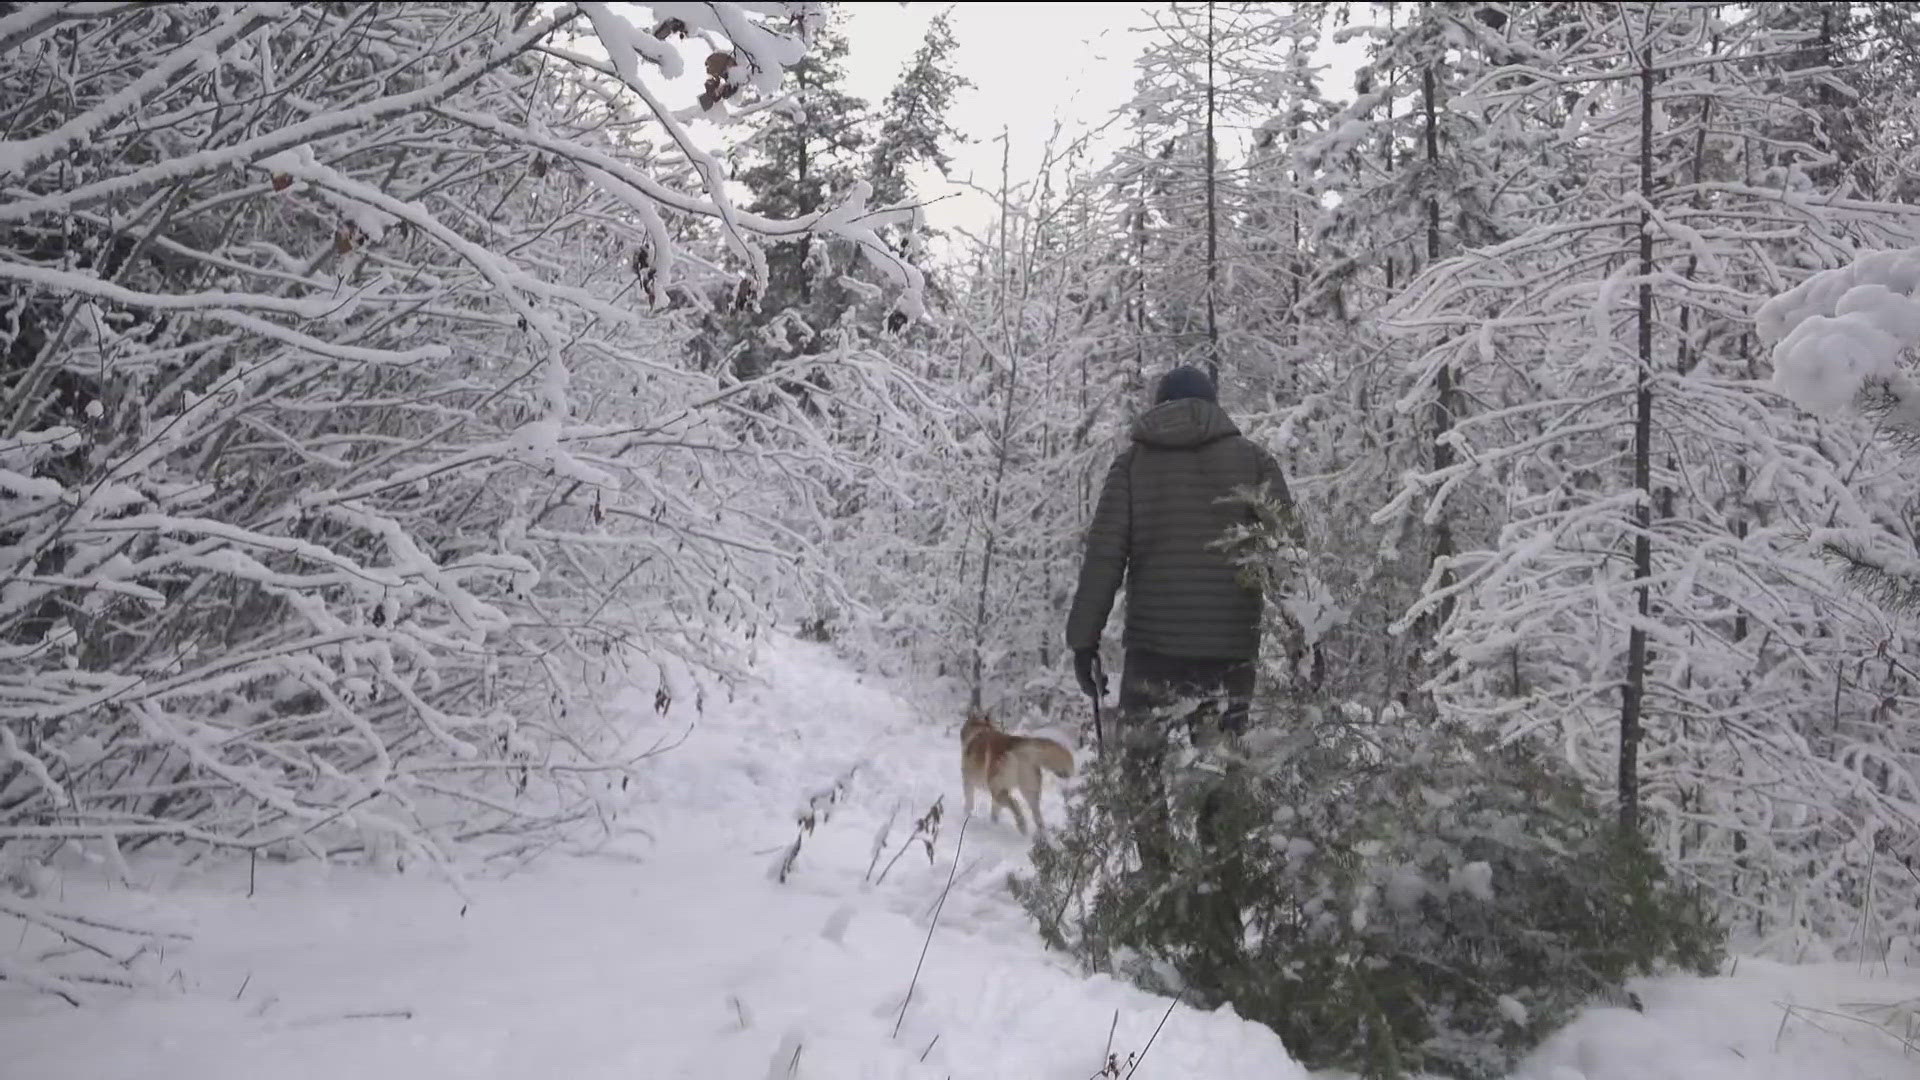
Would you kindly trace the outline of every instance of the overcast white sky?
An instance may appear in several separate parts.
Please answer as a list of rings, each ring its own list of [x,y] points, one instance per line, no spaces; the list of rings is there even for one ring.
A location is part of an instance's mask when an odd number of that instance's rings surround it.
[[[971,142],[953,149],[953,180],[998,189],[1003,149],[997,140],[1003,128],[1007,131],[1009,170],[1016,183],[1034,175],[1057,122],[1067,140],[1105,121],[1133,95],[1134,61],[1143,41],[1137,29],[1152,25],[1144,3],[917,3],[870,2],[845,4],[851,91],[876,104],[881,101],[923,38],[928,21],[950,5],[956,44],[955,67],[976,85],[961,92],[948,118]],[[982,230],[994,219],[993,201],[986,195],[932,174],[916,178],[922,197],[939,200],[927,208],[929,222],[936,227]]]
[[[1002,150],[997,138],[1004,126],[1009,138],[1009,170],[1016,183],[1033,176],[1057,123],[1068,140],[1105,122],[1133,96],[1134,62],[1153,24],[1151,11],[1169,6],[1164,3],[930,3],[865,2],[842,4],[850,47],[848,62],[850,90],[877,105],[923,38],[928,21],[951,6],[958,71],[976,84],[957,99],[948,119],[973,141],[954,150],[954,181],[971,181],[991,191],[999,186]],[[922,197],[941,200],[927,209],[931,225],[978,231],[992,223],[993,199],[958,183],[942,183],[936,173],[916,178]],[[1327,64],[1325,93],[1334,98],[1348,98],[1352,74],[1365,48],[1358,40],[1338,45],[1323,42],[1315,60]]]
[[[968,185],[968,181],[990,191],[999,187],[1002,149],[998,140],[1003,128],[1008,136],[1009,171],[1016,184],[1033,177],[1058,124],[1063,143],[1107,122],[1133,95],[1135,61],[1152,25],[1151,11],[1169,6],[1164,3],[855,2],[838,4],[849,41],[848,90],[877,107],[923,39],[928,21],[950,6],[957,45],[954,66],[975,84],[956,99],[948,118],[970,141],[951,149],[955,167],[950,183],[930,172],[915,179],[933,227],[981,232],[994,220],[994,199]],[[1331,65],[1326,77],[1329,96],[1345,98],[1362,44],[1324,47],[1318,59]],[[689,100],[698,90],[700,64],[691,63],[674,97]]]

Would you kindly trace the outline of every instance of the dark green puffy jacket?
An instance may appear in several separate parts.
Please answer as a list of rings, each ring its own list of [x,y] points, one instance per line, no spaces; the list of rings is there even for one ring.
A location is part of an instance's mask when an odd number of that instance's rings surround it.
[[[1067,645],[1073,650],[1097,646],[1123,578],[1129,591],[1123,646],[1178,657],[1250,660],[1259,654],[1262,597],[1240,585],[1236,568],[1215,545],[1232,525],[1254,521],[1248,505],[1227,500],[1236,490],[1263,486],[1290,508],[1291,497],[1278,464],[1269,453],[1241,435],[1236,425],[1215,402],[1189,397],[1157,405],[1136,419],[1131,432],[1133,445],[1119,455],[1108,472],[1086,540],[1085,556],[1068,622]]]

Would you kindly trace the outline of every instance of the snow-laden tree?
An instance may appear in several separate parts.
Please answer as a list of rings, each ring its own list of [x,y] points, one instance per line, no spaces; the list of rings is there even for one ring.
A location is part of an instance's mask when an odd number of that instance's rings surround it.
[[[1129,185],[1135,203],[1136,325],[1141,363],[1150,372],[1188,362],[1215,372],[1220,379],[1263,378],[1295,359],[1272,348],[1286,338],[1286,326],[1274,324],[1276,293],[1288,291],[1298,271],[1298,244],[1279,252],[1260,246],[1274,241],[1272,227],[1245,229],[1256,213],[1286,214],[1297,208],[1268,192],[1255,196],[1253,147],[1260,125],[1307,105],[1297,77],[1311,22],[1292,5],[1187,3],[1155,11],[1151,37],[1138,60],[1134,98],[1124,109],[1134,140],[1110,167],[1116,181]]]
[[[767,245],[804,235],[839,239],[889,277],[902,309],[917,315],[920,278],[876,233],[902,215],[871,210],[858,181],[814,213],[785,218],[742,212],[728,196],[722,165],[689,137],[686,120],[774,96],[821,16],[813,4],[661,4],[645,24],[608,5],[9,5],[0,16],[0,616],[0,858],[9,868],[0,914],[27,926],[0,973],[77,998],[88,981],[129,981],[143,948],[32,892],[50,862],[77,853],[118,869],[128,848],[164,841],[257,857],[361,855],[374,862],[448,864],[459,843],[603,817],[602,794],[685,726],[692,712],[661,665],[675,657],[719,664],[716,633],[751,630],[811,578],[786,525],[818,492],[784,478],[831,466],[830,439],[772,441],[714,418],[747,414],[788,434],[824,423],[774,379],[743,383],[690,368],[677,310],[701,304],[716,277],[764,290]],[[637,731],[595,707],[636,664],[664,719]],[[694,43],[706,48],[707,92],[684,109],[663,100],[648,71],[677,75]],[[841,392],[886,382],[855,367]],[[713,252],[675,242],[706,230]],[[79,974],[49,957],[100,961]]]
[[[1066,676],[1060,644],[1061,626],[1096,485],[1111,455],[1112,417],[1131,415],[1123,405],[1132,382],[1125,323],[1118,322],[1122,276],[1109,264],[1117,215],[1098,181],[1075,181],[1056,193],[1051,173],[1071,174],[1077,165],[1077,146],[1052,152],[1033,181],[1003,186],[999,220],[971,253],[974,272],[956,279],[930,329],[887,346],[927,392],[915,405],[920,438],[896,449],[888,487],[871,489],[859,523],[850,525],[849,581],[858,582],[870,611],[859,632],[875,655],[907,660],[924,673],[953,677],[990,708],[1036,707],[1057,715]]]
[[[866,510],[903,499],[904,464],[926,450],[921,408],[936,394],[917,350],[940,331],[914,325],[898,302],[884,267],[874,267],[857,244],[829,234],[801,233],[770,249],[771,284],[763,295],[738,297],[706,311],[696,347],[711,367],[772,374],[776,378],[747,400],[748,410],[733,421],[773,448],[791,449],[827,466],[803,471],[812,502],[773,506],[769,516],[824,569],[798,619],[804,635],[824,639],[865,637],[869,621],[898,614],[871,610],[861,595],[873,574]],[[968,83],[950,71],[955,43],[944,16],[938,16],[882,104],[874,110],[846,92],[847,42],[829,29],[792,73],[792,98],[777,108],[759,109],[734,152],[748,166],[736,173],[755,209],[802,215],[822,208],[851,177],[864,174],[881,209],[871,221],[876,236],[897,259],[918,258],[928,233],[913,189],[916,167],[945,168],[945,147],[956,136],[944,118],[955,91]],[[801,414],[761,417],[758,409],[796,404]],[[937,306],[945,297],[931,282],[926,291]]]
[[[1844,583],[1865,596],[1885,614],[1885,637],[1839,670],[1828,746],[1839,762],[1859,778],[1852,798],[1861,811],[1857,844],[1862,854],[1886,856],[1894,883],[1920,863],[1915,822],[1920,821],[1920,726],[1910,718],[1920,681],[1912,651],[1911,617],[1920,607],[1920,499],[1906,469],[1920,442],[1920,391],[1910,370],[1911,351],[1920,344],[1920,248],[1866,253],[1848,265],[1819,272],[1763,305],[1756,316],[1760,341],[1771,348],[1774,388],[1816,416],[1852,413],[1872,420],[1884,444],[1859,444],[1859,466],[1878,458],[1879,468],[1858,468],[1847,479],[1851,496],[1805,538],[1839,572]],[[1909,924],[1898,921],[1889,932],[1914,932]],[[1895,898],[1911,893],[1901,886],[1892,890]],[[1837,701],[1848,690],[1845,709]]]
[[[1915,307],[1914,293],[1920,290],[1920,257],[1912,251],[1868,252],[1847,265],[1815,274],[1761,306],[1756,319],[1761,343],[1772,348],[1773,384],[1782,395],[1812,414],[1832,416],[1850,410],[1877,421],[1882,434],[1895,444],[1911,444],[1920,434],[1920,392],[1902,363],[1905,352],[1920,343],[1920,310]],[[1863,572],[1892,609],[1904,610],[1912,604],[1905,568],[1842,556],[1848,537],[1839,529],[1813,537],[1848,565]],[[1908,538],[1896,534],[1892,539],[1906,543]]]
[[[951,8],[930,19],[921,45],[912,55],[878,111],[878,124],[869,161],[869,174],[877,198],[886,202],[904,202],[913,192],[910,170],[916,166],[932,167],[945,176],[951,164],[949,150],[966,139],[946,118],[955,94],[975,84],[954,70],[954,54],[958,44],[951,28]]]
[[[873,135],[866,101],[846,91],[848,42],[839,26],[831,23],[821,29],[807,55],[791,67],[784,106],[760,111],[739,123],[751,129],[732,147],[732,177],[749,193],[744,205],[756,213],[787,218],[818,214],[839,198],[865,167]],[[805,230],[769,249],[766,289],[738,296],[709,332],[712,347],[726,350],[733,370],[741,376],[759,375],[784,359],[831,351],[841,339],[843,318],[859,297],[843,280],[860,259],[857,252]]]
[[[1356,36],[1368,39],[1368,57],[1356,73],[1353,99],[1337,109],[1326,104],[1314,77],[1314,53],[1289,51],[1288,102],[1259,128],[1252,157],[1252,206],[1243,226],[1272,269],[1239,307],[1281,313],[1265,347],[1282,362],[1271,383],[1275,410],[1255,421],[1255,429],[1288,449],[1317,571],[1340,602],[1322,615],[1326,676],[1357,700],[1416,702],[1417,666],[1437,620],[1425,620],[1409,634],[1385,633],[1416,596],[1428,564],[1454,550],[1457,519],[1471,529],[1475,515],[1459,505],[1430,523],[1408,514],[1380,523],[1368,521],[1407,471],[1450,465],[1451,444],[1440,438],[1466,406],[1451,370],[1436,378],[1436,393],[1410,416],[1387,407],[1398,394],[1396,373],[1418,344],[1381,335],[1378,314],[1423,266],[1500,232],[1488,209],[1501,155],[1472,110],[1456,108],[1452,99],[1484,66],[1493,45],[1483,9],[1410,3],[1374,10],[1373,21],[1348,24],[1320,8],[1299,24],[1319,41]]]
[[[1786,278],[1830,264],[1867,241],[1910,235],[1911,222],[1896,208],[1816,187],[1814,175],[1831,158],[1802,134],[1834,71],[1794,63],[1818,37],[1791,4],[1735,12],[1695,5],[1628,5],[1513,8],[1500,58],[1456,98],[1512,156],[1491,213],[1513,233],[1430,267],[1390,312],[1398,329],[1429,342],[1410,369],[1403,410],[1422,408],[1440,393],[1439,375],[1458,373],[1474,404],[1443,436],[1457,449],[1455,463],[1413,474],[1382,518],[1416,507],[1432,521],[1465,496],[1493,509],[1488,531],[1430,572],[1426,596],[1404,621],[1444,612],[1439,644],[1447,663],[1434,683],[1446,709],[1504,733],[1551,739],[1596,788],[1613,788],[1624,828],[1645,828],[1674,869],[1762,934],[1843,934],[1890,874],[1859,841],[1890,821],[1828,729],[1849,694],[1835,694],[1853,606],[1826,586],[1795,540],[1807,524],[1850,511],[1843,484],[1847,440],[1784,415],[1757,387],[1751,308]]]

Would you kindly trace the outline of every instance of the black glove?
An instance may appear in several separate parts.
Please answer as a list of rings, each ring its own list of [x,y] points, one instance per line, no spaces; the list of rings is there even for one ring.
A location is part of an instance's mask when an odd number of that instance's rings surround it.
[[[1081,689],[1087,696],[1097,699],[1104,697],[1107,689],[1107,681],[1103,673],[1099,678],[1097,687],[1094,672],[1094,668],[1097,658],[1097,649],[1089,647],[1074,650],[1074,669]]]

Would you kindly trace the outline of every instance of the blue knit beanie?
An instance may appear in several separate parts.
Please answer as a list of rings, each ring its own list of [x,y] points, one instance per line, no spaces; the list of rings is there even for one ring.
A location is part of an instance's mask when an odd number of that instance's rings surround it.
[[[1179,366],[1167,372],[1158,383],[1155,404],[1181,399],[1196,398],[1212,401],[1217,401],[1216,388],[1211,378],[1201,369],[1191,366]]]

